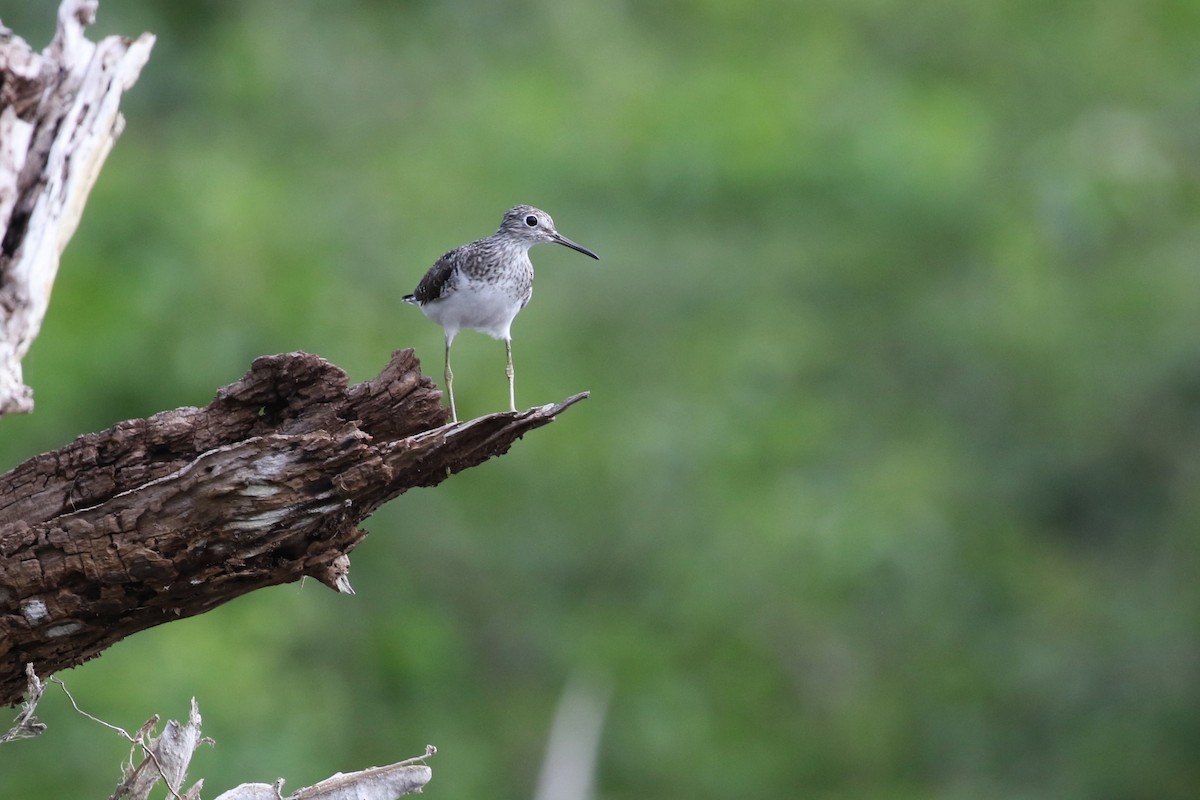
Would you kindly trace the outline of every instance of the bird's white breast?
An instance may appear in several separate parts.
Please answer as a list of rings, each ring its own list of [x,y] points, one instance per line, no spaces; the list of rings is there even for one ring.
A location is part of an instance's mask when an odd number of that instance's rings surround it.
[[[457,277],[453,291],[439,299],[424,304],[420,307],[427,317],[442,326],[451,338],[460,329],[468,328],[480,331],[498,339],[510,339],[511,323],[532,294],[531,286],[516,286],[511,281],[478,279],[460,273]]]

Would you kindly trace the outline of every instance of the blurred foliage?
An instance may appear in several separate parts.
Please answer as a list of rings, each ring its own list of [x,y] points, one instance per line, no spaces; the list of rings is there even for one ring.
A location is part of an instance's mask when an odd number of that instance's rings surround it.
[[[236,782],[287,777],[289,788],[439,746],[429,797],[530,797],[557,697],[573,673],[601,674],[615,689],[600,753],[598,798],[1188,798],[1200,781],[1200,153],[1200,4],[1182,0],[1033,3],[818,1],[602,3],[565,0],[495,3],[104,0],[96,33],[157,33],[154,56],[124,105],[128,122],[65,257],[46,325],[25,365],[37,413],[1,421],[3,468],[119,420],[207,400],[260,354],[301,349],[321,353],[362,381],[383,366],[391,349],[413,345],[440,376],[441,331],[399,300],[443,250],[493,231],[505,207],[524,201],[549,209],[564,233],[602,254],[598,265],[561,248],[538,248],[538,297],[514,325],[519,402],[540,404],[589,388],[593,398],[495,462],[394,502],[369,521],[372,536],[354,553],[354,599],[315,585],[280,587],[129,639],[64,677],[87,710],[132,729],[154,712],[180,717],[195,694],[216,745],[193,762],[212,796]],[[50,732],[0,749],[0,795],[17,798],[105,797],[127,748],[49,691],[41,709]],[[456,346],[459,410],[472,416],[504,407],[502,345],[469,333]],[[0,19],[40,47],[51,34],[54,3],[0,0]]]

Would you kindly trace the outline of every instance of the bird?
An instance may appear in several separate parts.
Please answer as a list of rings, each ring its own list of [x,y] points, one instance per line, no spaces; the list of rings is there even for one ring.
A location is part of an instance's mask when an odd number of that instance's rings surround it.
[[[529,257],[530,248],[541,243],[557,243],[599,260],[597,254],[558,233],[551,215],[530,205],[516,205],[505,213],[498,229],[494,234],[446,252],[427,271],[413,292],[403,297],[404,302],[417,305],[426,317],[443,327],[445,339],[445,363],[444,376],[453,423],[458,423],[450,361],[452,342],[460,329],[473,329],[504,341],[506,350],[506,371],[509,393],[509,411],[516,411],[515,384],[510,329],[514,319],[532,297],[534,270]]]

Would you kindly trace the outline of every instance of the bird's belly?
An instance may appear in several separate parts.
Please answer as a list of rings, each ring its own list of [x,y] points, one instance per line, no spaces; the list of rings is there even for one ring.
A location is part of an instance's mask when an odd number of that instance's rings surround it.
[[[499,339],[509,339],[511,323],[528,298],[514,297],[511,293],[494,289],[489,286],[468,286],[457,290],[449,296],[424,304],[421,309],[427,317],[445,328],[456,330],[466,328],[477,330]]]

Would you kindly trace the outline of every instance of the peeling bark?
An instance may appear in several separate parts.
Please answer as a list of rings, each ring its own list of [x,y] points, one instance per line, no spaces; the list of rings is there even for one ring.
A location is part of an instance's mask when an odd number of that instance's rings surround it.
[[[215,740],[201,735],[202,720],[196,699],[192,697],[187,723],[172,719],[167,721],[160,735],[153,735],[162,717],[156,713],[133,734],[83,711],[62,682],[55,680],[63,689],[76,712],[118,734],[132,746],[127,764],[122,767],[122,779],[108,800],[148,800],[160,780],[167,784],[167,796],[179,800],[199,800],[204,784],[202,778],[183,791],[193,755],[201,744],[216,745]],[[286,779],[280,778],[273,783],[244,783],[219,795],[215,800],[392,800],[403,795],[420,792],[433,776],[425,762],[437,753],[437,747],[427,744],[424,754],[381,767],[372,767],[350,773],[337,773],[326,779],[283,796],[282,791]],[[44,685],[29,669],[30,695],[23,717],[7,736],[11,739],[37,736],[45,726],[30,722]],[[139,751],[143,757],[135,763]]]
[[[43,675],[84,662],[126,636],[161,623],[198,614],[255,589],[312,576],[336,590],[349,593],[347,554],[367,535],[357,525],[387,501],[416,486],[433,486],[452,474],[503,453],[525,432],[549,422],[586,393],[555,404],[448,425],[437,387],[422,374],[412,350],[401,350],[375,379],[350,387],[344,371],[316,356],[300,353],[260,357],[242,379],[221,389],[208,407],[175,409],[83,436],[61,449],[35,457],[0,477],[0,705],[17,704],[25,687],[25,665],[30,662]]]

